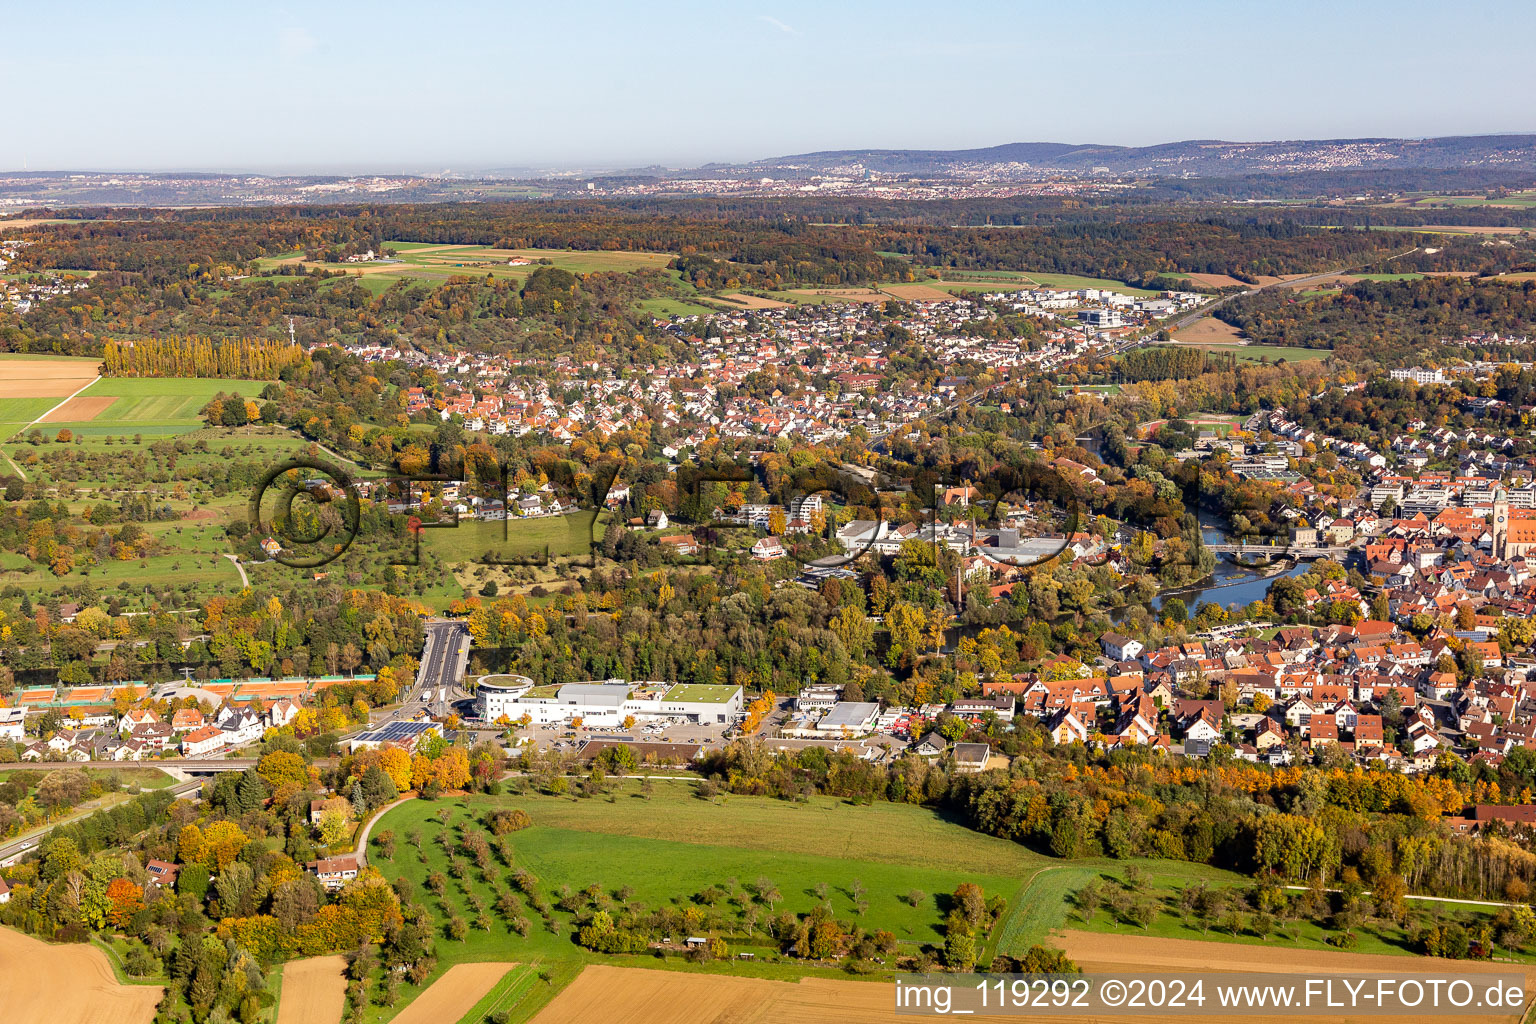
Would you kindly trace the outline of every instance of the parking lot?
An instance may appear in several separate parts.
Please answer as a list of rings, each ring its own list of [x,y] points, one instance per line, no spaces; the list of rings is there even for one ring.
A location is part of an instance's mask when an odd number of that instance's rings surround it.
[[[717,747],[722,743],[726,727],[695,725],[680,719],[638,720],[634,728],[626,730],[616,726],[583,726],[574,728],[564,724],[534,725],[517,730],[518,738],[530,740],[538,751],[574,752],[588,739],[596,737],[627,737],[635,741],[690,743]]]

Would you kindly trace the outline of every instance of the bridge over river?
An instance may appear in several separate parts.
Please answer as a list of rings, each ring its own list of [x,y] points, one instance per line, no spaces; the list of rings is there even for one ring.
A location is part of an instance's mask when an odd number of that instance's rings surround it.
[[[1331,546],[1227,543],[1206,543],[1205,548],[1215,554],[1244,555],[1266,555],[1272,557],[1287,557],[1305,560],[1324,558],[1342,559],[1352,550],[1346,546]]]

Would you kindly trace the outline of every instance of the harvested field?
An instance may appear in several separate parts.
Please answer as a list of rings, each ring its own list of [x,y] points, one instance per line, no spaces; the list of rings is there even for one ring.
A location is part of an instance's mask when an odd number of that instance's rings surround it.
[[[79,390],[97,376],[100,365],[96,360],[70,358],[47,358],[25,359],[0,359],[0,398],[67,397]]]
[[[1454,225],[1424,225],[1420,230],[1432,232],[1484,234],[1515,234],[1522,233],[1532,230],[1531,226]]]
[[[872,289],[862,288],[827,288],[823,289],[791,289],[789,294],[811,297],[823,297],[846,301],[882,301],[887,297],[881,292]]]
[[[1246,339],[1236,327],[1214,317],[1204,317],[1187,327],[1176,331],[1172,336],[1175,341],[1191,345],[1241,345],[1246,343]]]
[[[440,1024],[459,1021],[489,992],[515,964],[502,962],[460,964],[453,966],[394,1018],[394,1024]]]
[[[1316,289],[1350,284],[1352,280],[1350,275],[1342,273],[1308,279],[1301,283],[1294,283],[1302,280],[1294,277],[1285,282],[1288,286],[1297,288]]]
[[[146,1024],[153,1019],[164,988],[158,986],[126,986],[118,984],[106,955],[96,946],[75,944],[51,945],[7,928],[0,928],[0,988],[5,991],[5,1020],[19,1024]]]
[[[1215,969],[1232,972],[1337,974],[1346,973],[1375,973],[1441,977],[1465,976],[1470,973],[1523,973],[1528,995],[1536,986],[1536,967],[1522,965],[1287,948],[1282,942],[1271,942],[1262,946],[1163,938],[1131,934],[1115,935],[1067,930],[1053,935],[1051,941],[1087,971],[1120,971],[1149,973]],[[1458,1016],[1458,1020],[1489,1022],[1514,1022],[1518,1014],[1489,1014]],[[1242,1020],[1277,1023],[1292,1020],[1293,1016],[1242,1016]],[[1155,1017],[1129,1017],[1125,1020],[1179,1021],[1186,1018],[1162,1015]],[[1346,1017],[1307,1017],[1322,1022],[1343,1021]]]
[[[952,300],[953,296],[949,293],[928,285],[920,284],[908,284],[904,285],[891,285],[883,287],[884,292],[899,299],[910,301],[943,301]]]
[[[1189,273],[1184,276],[1190,281],[1210,287],[1218,288],[1241,287],[1245,288],[1250,286],[1244,282],[1225,274],[1199,273]]]
[[[534,1024],[586,1024],[592,1020],[612,1024],[691,1024],[702,1021],[760,1024],[814,1021],[861,1022],[889,1021],[893,1016],[894,998],[889,984],[815,979],[795,982],[591,965],[532,1020]]]
[[[282,984],[276,1024],[338,1024],[345,1009],[346,980],[345,976],[346,962],[342,956],[324,956],[290,962],[283,967]]]
[[[43,416],[40,422],[87,422],[93,420],[118,400],[116,396],[97,396],[91,397],[77,396],[69,399]]]
[[[713,297],[721,301],[751,309],[775,309],[792,307],[793,303],[786,302],[740,293],[727,293]]]

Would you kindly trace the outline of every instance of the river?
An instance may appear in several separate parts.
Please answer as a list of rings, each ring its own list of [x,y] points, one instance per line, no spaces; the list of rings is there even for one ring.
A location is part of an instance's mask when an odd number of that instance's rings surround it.
[[[1164,599],[1176,597],[1183,600],[1191,617],[1205,604],[1216,603],[1226,608],[1235,603],[1241,607],[1265,597],[1276,578],[1300,576],[1310,567],[1300,561],[1281,573],[1275,573],[1270,566],[1255,568],[1238,565],[1219,555],[1218,561],[1211,577],[1194,587],[1165,591],[1152,598],[1149,603],[1151,608],[1160,609]],[[1227,543],[1230,539],[1222,524],[1201,512],[1199,516],[1202,537],[1207,544]]]

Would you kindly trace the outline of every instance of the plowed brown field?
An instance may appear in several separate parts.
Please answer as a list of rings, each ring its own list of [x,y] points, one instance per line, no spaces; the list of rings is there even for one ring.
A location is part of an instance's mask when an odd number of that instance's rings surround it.
[[[346,977],[346,960],[340,956],[324,956],[289,962],[283,969],[277,1024],[338,1024],[345,1009]]]
[[[395,1018],[393,1024],[442,1024],[459,1021],[515,964],[503,962],[456,964],[414,1000]]]
[[[0,1017],[9,1024],[146,1024],[154,1018],[156,1006],[164,992],[161,986],[125,986],[118,983],[103,951],[93,946],[76,944],[52,945],[6,928],[0,930]]]
[[[0,398],[66,397],[81,389],[98,375],[99,363],[73,358],[46,359],[0,359]]]

